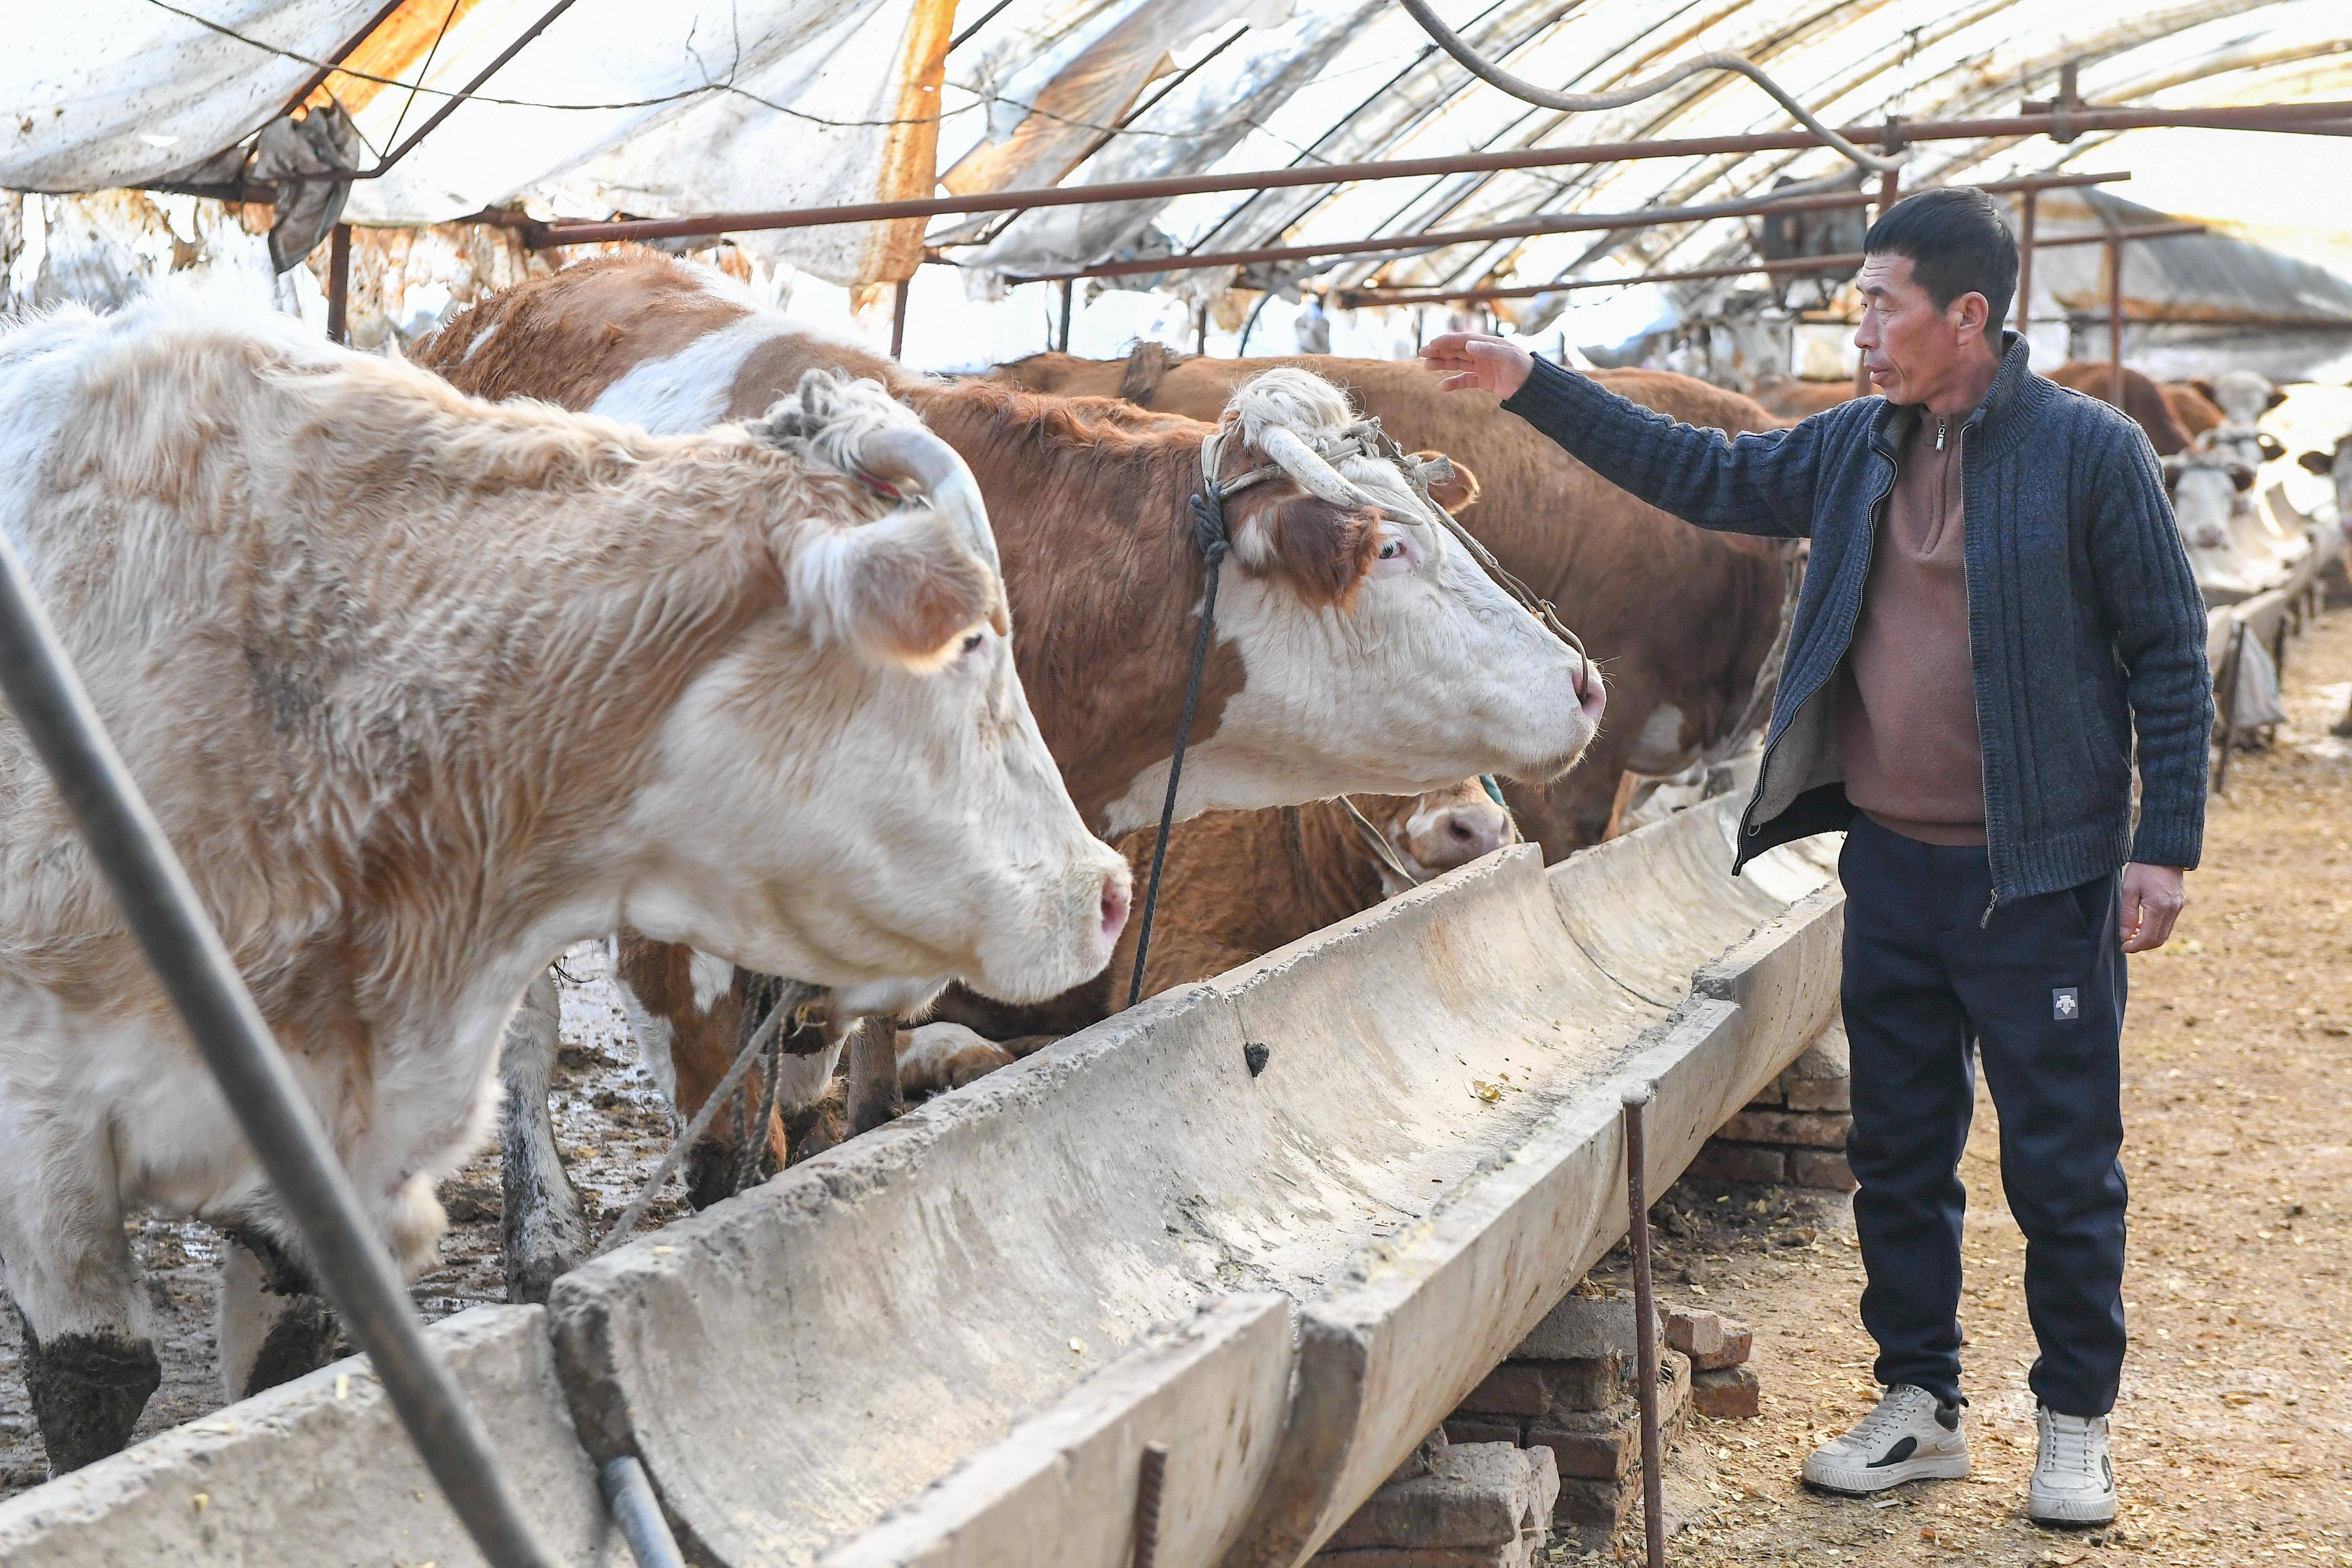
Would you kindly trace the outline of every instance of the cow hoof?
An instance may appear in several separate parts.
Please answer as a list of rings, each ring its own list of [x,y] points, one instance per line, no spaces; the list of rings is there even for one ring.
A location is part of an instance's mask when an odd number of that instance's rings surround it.
[[[550,1244],[534,1245],[510,1237],[504,1249],[504,1268],[509,1302],[516,1304],[546,1304],[554,1280],[576,1268],[587,1258],[585,1245],[569,1248]]]
[[[47,1343],[38,1342],[27,1326],[24,1337],[23,1366],[26,1384],[46,1447],[52,1478],[75,1470],[123,1449],[147,1401],[161,1383],[160,1361],[152,1342],[109,1336],[64,1334]]]
[[[243,1390],[246,1397],[313,1372],[337,1359],[341,1349],[340,1326],[330,1304],[321,1297],[307,1293],[292,1297],[277,1317],[265,1336]]]

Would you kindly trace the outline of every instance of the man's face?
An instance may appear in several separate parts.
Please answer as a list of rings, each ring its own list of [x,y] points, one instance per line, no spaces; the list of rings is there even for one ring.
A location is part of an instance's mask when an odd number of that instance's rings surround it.
[[[1913,260],[1905,255],[1866,255],[1856,281],[1865,304],[1855,339],[1866,371],[1880,392],[1897,404],[1928,403],[1955,383],[1965,354],[1983,341],[1987,304],[1981,293],[1963,293],[1940,309],[1913,276]]]

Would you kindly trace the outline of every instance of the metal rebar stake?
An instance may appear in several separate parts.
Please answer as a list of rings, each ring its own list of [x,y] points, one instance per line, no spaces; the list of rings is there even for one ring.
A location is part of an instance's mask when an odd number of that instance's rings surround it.
[[[0,688],[69,810],[127,924],[183,1021],[300,1237],[325,1294],[374,1372],[421,1458],[485,1559],[499,1568],[557,1568],[518,1505],[485,1426],[434,1350],[390,1257],[366,1218],[356,1192],[177,858],[113,746],[13,548],[0,534]]]
[[[1155,1568],[1168,1447],[1165,1443],[1149,1442],[1143,1446],[1139,1465],[1134,1534],[1133,1568]]]
[[[1659,1358],[1646,1201],[1644,1111],[1653,1098],[1653,1087],[1645,1085],[1623,1094],[1623,1120],[1627,1164],[1629,1233],[1634,1281],[1637,1388],[1642,1458],[1644,1526],[1648,1568],[1664,1568],[1664,1533],[1662,1500],[1662,1462],[1658,1405]]]

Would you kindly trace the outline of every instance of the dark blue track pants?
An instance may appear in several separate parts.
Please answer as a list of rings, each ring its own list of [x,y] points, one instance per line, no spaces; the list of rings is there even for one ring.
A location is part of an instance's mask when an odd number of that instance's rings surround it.
[[[1856,816],[1840,860],[1847,900],[1842,1002],[1852,1054],[1853,1122],[1847,1155],[1859,1184],[1853,1205],[1866,1280],[1861,1316],[1880,1349],[1874,1374],[1883,1384],[1915,1384],[1947,1400],[1958,1398],[1964,1188],[1957,1172],[1974,1108],[1974,1045],[2000,1117],[2001,1175],[2010,1207],[2026,1238],[2024,1293],[2040,1351],[2029,1381],[2040,1402],[2063,1414],[2102,1416],[2113,1407],[2126,1341],[2121,1298],[2127,1189],[2120,1163],[2119,1039],[2127,988],[2116,874],[2066,891],[2000,903],[1982,923],[1992,893],[1986,851],[1917,843]]]

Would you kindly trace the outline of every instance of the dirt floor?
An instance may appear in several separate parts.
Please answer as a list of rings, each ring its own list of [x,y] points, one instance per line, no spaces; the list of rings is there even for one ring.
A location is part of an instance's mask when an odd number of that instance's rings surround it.
[[[2023,1379],[2034,1347],[2021,1297],[2022,1238],[2002,1203],[1996,1114],[1983,1091],[1962,1172],[1970,1193],[1964,1311],[1974,1474],[1964,1482],[1916,1483],[1874,1501],[1814,1497],[1794,1481],[1806,1449],[1873,1407],[1872,1348],[1855,1316],[1861,1282],[1849,1204],[1801,1190],[1678,1184],[1659,1211],[1657,1267],[1662,1300],[1712,1307],[1752,1324],[1763,1413],[1748,1422],[1693,1419],[1688,1442],[1704,1449],[1703,1504],[1668,1551],[1677,1568],[1793,1562],[1866,1564],[2294,1563],[2352,1568],[2352,745],[2326,733],[2352,695],[2352,610],[2335,610],[2291,648],[2284,681],[2291,719],[2268,751],[2239,753],[2210,815],[2204,868],[2189,878],[2190,904],[2169,947],[2133,959],[2125,1050],[2126,1165],[2132,1190],[2130,1262],[2125,1289],[2132,1344],[2112,1434],[2122,1512],[2113,1531],[2067,1533],[2033,1527],[2022,1508],[2035,1447],[2034,1406]]]

